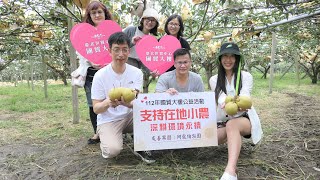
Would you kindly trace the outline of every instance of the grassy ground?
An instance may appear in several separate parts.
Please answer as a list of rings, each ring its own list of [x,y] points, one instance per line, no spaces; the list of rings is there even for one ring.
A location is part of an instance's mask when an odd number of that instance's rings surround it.
[[[226,161],[226,146],[220,146],[214,149],[210,148],[191,149],[187,151],[161,154],[156,164],[152,166],[147,166],[133,156],[127,147],[114,162],[106,162],[100,155],[99,146],[87,146],[86,141],[92,134],[92,128],[89,119],[84,90],[79,88],[80,124],[72,124],[72,112],[71,87],[54,82],[49,85],[48,92],[48,99],[44,98],[43,88],[40,81],[33,92],[25,83],[19,83],[17,87],[5,85],[0,87],[0,127],[1,131],[0,138],[0,175],[0,179],[114,179],[210,179],[209,177],[217,178],[223,171]],[[273,93],[269,95],[269,79],[260,79],[261,74],[254,74],[254,83],[253,98],[263,124],[265,136],[265,148],[252,156],[249,143],[244,145],[239,164],[239,171],[244,179],[257,179],[253,177],[262,177],[259,179],[291,179],[290,174],[303,179],[314,179],[313,170],[308,170],[290,167],[293,171],[274,165],[271,156],[283,146],[276,147],[276,143],[282,141],[283,132],[290,134],[298,130],[291,130],[300,126],[289,126],[287,121],[288,117],[284,115],[286,111],[299,112],[291,108],[296,103],[306,100],[305,105],[317,114],[320,110],[310,105],[319,102],[320,92],[320,84],[312,85],[309,79],[300,80],[302,85],[298,86],[293,74],[287,75],[281,80],[276,76],[273,85]],[[314,153],[319,152],[319,142],[313,139],[319,137],[316,129],[309,130],[316,133],[309,139],[305,139],[310,149],[315,149]],[[295,139],[286,139],[285,144],[291,151],[294,146]],[[253,165],[258,170],[251,172],[245,168]],[[150,92],[154,92],[155,82],[150,85]],[[296,116],[308,114],[309,112],[300,112]],[[300,156],[311,162],[306,154]],[[318,116],[310,116],[315,118],[313,122],[317,122]],[[320,166],[312,164],[316,169]]]
[[[48,87],[48,97],[46,100],[44,97],[43,87],[39,86],[36,86],[33,92],[26,84],[18,84],[18,87],[4,86],[0,87],[0,95],[1,99],[0,104],[2,111],[8,112],[12,116],[10,121],[0,121],[0,128],[12,135],[3,138],[9,138],[11,139],[20,138],[20,136],[27,136],[32,139],[39,140],[44,140],[55,137],[58,138],[65,138],[82,136],[84,134],[90,134],[91,129],[87,128],[88,124],[88,115],[84,90],[79,89],[79,104],[81,120],[79,124],[72,124],[72,102],[71,87],[60,84],[53,84]],[[22,119],[16,119],[22,114],[29,115]],[[9,139],[4,139],[0,142],[5,142]],[[30,128],[32,127],[38,127],[36,128]]]
[[[30,116],[53,123],[53,126],[46,126],[36,129],[32,129],[27,127],[37,127],[39,124],[39,120],[35,121],[28,119],[20,120],[18,124],[14,119],[10,121],[0,122],[0,128],[8,132],[13,131],[23,132],[23,135],[27,135],[31,138],[42,138],[55,137],[64,138],[81,136],[85,136],[92,133],[89,124],[89,118],[84,90],[80,87],[79,92],[80,123],[75,125],[71,123],[72,121],[72,114],[71,87],[58,84],[54,82],[49,85],[48,94],[48,99],[45,99],[43,90],[44,89],[39,82],[34,91],[24,83],[20,83],[17,87],[7,86],[2,86],[0,89],[0,95],[1,99],[0,104],[2,111],[14,112],[16,114],[26,113],[31,114]],[[301,84],[299,87],[293,75],[288,75],[280,80],[277,75],[275,77],[272,90],[274,92],[293,92],[311,96],[320,96],[320,89],[319,84],[313,85],[311,84],[309,79],[301,80]],[[254,82],[253,97],[261,99],[266,98],[269,94],[269,80],[259,78],[260,74],[254,74]],[[155,86],[155,82],[150,84],[149,92],[154,92]],[[19,136],[19,133],[13,133],[18,136]],[[7,138],[14,138],[12,135]],[[69,129],[66,134],[65,129]],[[59,111],[59,115],[55,113]]]
[[[62,85],[55,82],[49,85],[48,94],[48,99],[44,98],[43,88],[40,81],[33,92],[25,83],[20,83],[17,87],[7,86],[1,86],[0,91],[0,95],[1,99],[0,104],[1,110],[15,114],[28,113],[32,119],[27,117],[26,119],[20,120],[15,119],[15,115],[11,115],[13,116],[11,121],[0,121],[0,128],[7,132],[18,132],[4,138],[13,138],[21,136],[28,136],[31,138],[40,139],[52,137],[65,138],[81,136],[86,136],[92,132],[89,123],[89,118],[84,90],[80,87],[79,92],[80,123],[75,125],[71,123],[72,121],[72,114],[71,87]],[[275,77],[272,89],[273,92],[293,92],[310,96],[320,96],[320,88],[319,84],[311,84],[309,79],[301,80],[301,85],[297,86],[297,82],[294,78],[294,74],[286,76],[280,80],[279,75]],[[253,97],[261,100],[269,96],[269,79],[260,79],[260,74],[254,74],[254,82]],[[155,82],[150,84],[149,92],[154,92],[155,86]],[[43,121],[50,122],[51,126],[39,126]],[[29,127],[40,127],[35,129]],[[66,133],[65,129],[69,130]],[[32,120],[39,119],[35,121]]]

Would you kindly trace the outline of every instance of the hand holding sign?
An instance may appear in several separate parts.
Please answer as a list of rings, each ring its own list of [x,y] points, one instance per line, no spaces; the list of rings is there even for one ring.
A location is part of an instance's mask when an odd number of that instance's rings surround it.
[[[108,39],[110,35],[116,32],[121,32],[122,30],[120,26],[115,22],[110,20],[106,20],[98,24],[97,28],[87,23],[80,23],[74,26],[71,31],[70,36],[70,40],[73,46],[80,54],[91,62],[103,66],[111,62],[112,60],[109,52],[108,51],[109,46],[108,43]]]
[[[136,44],[140,39],[143,39],[139,36],[134,36],[132,39],[132,44]]]
[[[151,71],[158,71],[160,75],[161,74],[162,74],[168,70],[168,69],[174,65],[173,53],[176,49],[181,48],[181,45],[179,41],[176,37],[168,35],[162,37],[160,41],[158,42],[156,38],[152,36],[148,35],[142,37],[142,39],[137,42],[136,49],[138,55],[142,63]]]

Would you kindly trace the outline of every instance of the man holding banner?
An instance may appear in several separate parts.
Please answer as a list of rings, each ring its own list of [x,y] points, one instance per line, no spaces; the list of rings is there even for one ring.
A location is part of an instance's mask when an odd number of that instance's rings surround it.
[[[156,93],[140,94],[138,98],[134,102],[133,112],[134,120],[134,147],[135,151],[148,151],[170,149],[179,149],[200,147],[217,146],[218,144],[217,134],[216,113],[215,103],[211,100],[214,96],[214,92],[204,92],[204,85],[200,75],[189,71],[191,66],[191,56],[188,50],[183,48],[174,50],[173,55],[175,70],[165,73],[160,76],[156,86]]]
[[[191,60],[191,56],[190,52],[186,49],[182,48],[178,49],[174,52],[174,65],[176,69],[165,73],[160,76],[156,85],[156,92],[166,92],[172,95],[176,94],[179,92],[204,92],[204,85],[202,79],[200,75],[190,71],[192,61]]]

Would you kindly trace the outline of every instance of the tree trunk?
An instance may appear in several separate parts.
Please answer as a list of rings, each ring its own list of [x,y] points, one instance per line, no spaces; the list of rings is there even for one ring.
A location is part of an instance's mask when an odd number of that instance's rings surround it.
[[[272,92],[273,85],[274,75],[274,65],[276,50],[277,43],[276,39],[276,35],[275,32],[272,32],[272,44],[271,55],[270,70],[269,88],[269,94],[273,93]]]
[[[262,79],[266,79],[268,71],[268,67],[267,69],[266,67],[261,78]]]
[[[78,88],[74,86],[72,86],[72,98],[73,116],[73,124],[78,124],[80,119],[79,107]],[[75,70],[77,65],[76,54],[75,50],[69,40],[69,53],[71,64],[71,71],[70,73]],[[67,19],[68,24],[68,28],[69,34],[74,25],[74,21],[70,18]],[[60,74],[59,72],[57,73],[61,76],[62,80],[67,87],[66,75],[63,73]],[[74,12],[74,8],[73,6],[71,11]]]
[[[264,79],[268,78],[267,77],[268,72],[270,68],[270,66],[268,66],[265,70],[264,75]]]
[[[58,80],[58,76],[54,71],[52,74],[54,80],[57,81]]]
[[[15,75],[14,82],[14,86],[17,87],[18,81],[18,77],[19,76]]]
[[[33,71],[34,73],[33,67],[34,69],[33,65],[34,67],[33,59],[32,61],[29,57],[29,61],[31,61],[30,64],[31,64],[30,67],[30,71],[31,85],[32,91],[34,91],[34,76]]]
[[[210,86],[209,81],[212,76],[212,70],[213,68],[211,64],[208,64],[204,67],[206,72],[207,84],[209,90],[210,88]]]
[[[45,56],[46,55],[42,54],[42,66],[43,70],[42,68],[44,87],[44,94],[46,99],[48,98],[48,94],[47,79],[47,67],[45,61]]]
[[[313,75],[315,76],[311,77],[312,81],[312,84],[317,84],[317,75]]]
[[[66,76],[62,76],[64,77],[61,77],[63,82],[66,87],[68,84]]]
[[[143,93],[148,93],[148,89],[150,82],[149,84],[150,79],[149,81],[150,73],[146,71],[143,71]]]

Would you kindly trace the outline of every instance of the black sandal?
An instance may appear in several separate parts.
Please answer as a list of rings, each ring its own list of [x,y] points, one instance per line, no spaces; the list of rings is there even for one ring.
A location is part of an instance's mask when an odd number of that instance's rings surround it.
[[[87,144],[90,144],[88,145],[92,144],[96,144],[100,143],[100,138],[94,139],[90,138],[90,140],[89,138]]]

